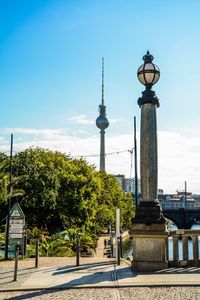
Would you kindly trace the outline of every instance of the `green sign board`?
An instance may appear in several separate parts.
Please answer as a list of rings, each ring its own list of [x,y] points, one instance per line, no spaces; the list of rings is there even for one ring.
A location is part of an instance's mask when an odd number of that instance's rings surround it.
[[[12,207],[10,211],[10,218],[13,219],[11,218],[18,219],[24,219],[25,221],[25,216],[19,204],[20,203],[15,203]]]
[[[23,244],[23,238],[25,222],[25,216],[19,204],[17,203],[15,203],[12,207],[10,211],[9,233],[9,245]]]

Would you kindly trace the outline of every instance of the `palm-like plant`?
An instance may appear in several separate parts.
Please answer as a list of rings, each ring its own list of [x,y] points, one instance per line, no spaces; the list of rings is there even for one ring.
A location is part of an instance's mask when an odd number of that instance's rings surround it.
[[[36,248],[35,250],[36,244],[36,240],[40,241],[39,242],[39,247],[40,245],[40,243],[45,242],[48,237],[48,231],[45,229],[40,229],[36,227],[35,227],[31,229],[26,229],[25,232],[30,240],[30,244],[28,246],[27,251],[27,255],[31,257],[31,256],[35,256],[35,254]]]
[[[65,240],[66,241],[69,248],[74,252],[76,251],[77,237],[78,233],[78,229],[74,228],[70,228],[70,229],[65,230],[57,234],[58,237]]]
[[[0,156],[0,192],[0,201],[6,202],[9,196],[9,191],[8,193],[9,187],[9,179],[8,168],[9,164],[7,156],[6,156],[2,154]]]
[[[81,232],[79,228],[69,228],[71,229],[67,229],[57,234],[60,238],[65,239],[69,248],[75,253],[76,252],[77,240],[78,236],[80,239],[80,248],[84,250],[88,250],[91,249],[95,250],[96,246],[96,240],[89,234],[84,231]]]
[[[41,256],[47,256],[51,257],[56,256],[73,256],[73,252],[72,251],[68,246],[66,241],[57,237],[54,236],[50,238],[42,241],[40,244],[39,248],[39,252]]]
[[[74,256],[76,252],[77,242],[77,238],[80,238],[80,248],[84,251],[91,250],[95,250],[96,246],[96,239],[90,235],[85,232],[80,233],[80,229],[76,228],[71,228],[61,232],[53,235],[49,238],[48,233],[45,229],[40,229],[36,227],[25,230],[31,241],[29,248],[29,255],[34,255],[35,251],[35,241],[39,239],[39,252],[40,256],[50,256],[48,257],[57,256]]]
[[[48,231],[47,230],[42,228],[40,229],[36,227],[35,227],[31,229],[26,229],[26,233],[29,238],[33,240],[38,240],[42,241],[45,240],[48,235]]]
[[[7,156],[1,153],[0,156],[0,201],[6,202],[10,196],[11,197],[13,198],[15,197],[22,196],[24,193],[25,192],[21,189],[17,189],[17,185],[20,179],[22,179],[22,177],[12,176],[12,186],[9,184],[11,184],[10,179],[9,164],[10,164],[9,160]]]
[[[5,236],[5,232],[1,232],[3,233],[0,233],[0,245],[5,245],[5,238],[6,240]]]

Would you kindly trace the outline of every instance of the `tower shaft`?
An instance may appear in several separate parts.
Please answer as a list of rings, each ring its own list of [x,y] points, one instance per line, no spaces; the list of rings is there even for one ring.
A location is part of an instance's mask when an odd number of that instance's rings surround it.
[[[106,130],[102,129],[100,131],[100,171],[105,171],[105,131]]]

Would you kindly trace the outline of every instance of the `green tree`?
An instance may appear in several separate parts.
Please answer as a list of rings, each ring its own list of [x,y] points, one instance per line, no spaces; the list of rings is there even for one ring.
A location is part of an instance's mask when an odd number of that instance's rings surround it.
[[[95,233],[107,228],[110,222],[115,223],[115,218],[116,208],[120,208],[121,212],[121,226],[124,228],[130,228],[131,219],[134,214],[134,204],[130,194],[124,194],[115,176],[102,172],[96,171],[94,166],[89,165],[84,159],[74,159],[57,151],[52,151],[40,148],[30,148],[15,155],[13,159],[13,176],[18,179],[16,183],[16,188],[24,190],[24,194],[18,200],[26,216],[26,223],[28,227],[46,228],[51,234],[68,228],[81,228],[90,233]]]
[[[86,161],[82,160],[75,160],[61,153],[39,148],[30,148],[17,154],[14,161],[14,170],[16,176],[23,176],[23,180],[18,183],[18,187],[24,189],[24,195],[20,202],[21,206],[25,213],[28,226],[34,226],[46,228],[52,232],[63,229],[70,226],[82,227],[83,225],[87,226],[87,222],[91,222],[95,217],[96,191],[96,185],[94,167],[88,165]]]
[[[94,167],[88,165],[85,160],[73,160],[71,163],[71,170],[62,176],[60,188],[59,193],[59,198],[58,207],[59,211],[63,211],[62,219],[65,227],[80,227],[84,226],[88,228],[90,223],[95,220],[96,211],[97,209],[96,194],[97,186],[96,182],[95,177]]]
[[[30,227],[35,226],[39,227],[48,228],[49,223],[53,217],[57,220],[57,216],[53,216],[56,208],[59,185],[59,182],[57,176],[57,171],[54,165],[59,162],[59,157],[57,160],[57,153],[55,152],[44,150],[39,148],[33,149],[31,148],[19,153],[15,157],[13,170],[16,176],[23,176],[23,179],[19,181],[18,186],[24,190],[24,194],[23,198],[20,203],[26,217],[27,225]]]
[[[96,222],[99,229],[108,228],[109,223],[115,224],[116,208],[120,208],[120,219],[122,228],[130,228],[131,222],[131,218],[134,216],[135,212],[134,202],[132,198],[130,193],[125,194],[122,189],[118,181],[114,175],[111,175],[104,172],[97,172],[97,176],[99,184],[97,199],[98,205],[98,212],[96,218]]]
[[[9,175],[9,160],[8,156],[2,153],[0,153],[0,203],[6,203],[9,195],[9,182],[10,184]]]
[[[19,178],[15,176],[12,176],[12,188],[10,185],[10,158],[6,155],[4,153],[0,153],[0,222],[1,224],[5,224],[8,210],[8,201],[10,197],[11,199],[11,205],[20,197],[23,195],[23,190],[17,188],[17,184],[19,180]]]

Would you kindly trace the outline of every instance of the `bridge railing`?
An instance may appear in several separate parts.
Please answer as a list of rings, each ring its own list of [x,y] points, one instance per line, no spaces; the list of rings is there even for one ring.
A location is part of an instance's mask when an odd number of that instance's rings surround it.
[[[168,252],[168,258],[169,266],[176,267],[184,267],[189,266],[187,267],[193,266],[197,267],[200,266],[200,260],[199,256],[200,252],[200,245],[199,241],[200,234],[200,230],[183,230],[179,229],[179,230],[170,231],[169,233],[168,242],[168,249],[171,248]]]

